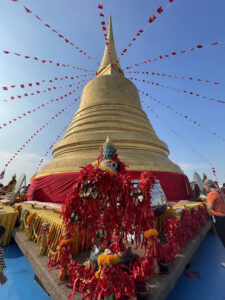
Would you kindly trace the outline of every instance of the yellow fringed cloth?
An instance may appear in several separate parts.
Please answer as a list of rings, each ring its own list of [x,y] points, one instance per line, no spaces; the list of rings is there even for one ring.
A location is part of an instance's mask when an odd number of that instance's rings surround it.
[[[0,225],[3,225],[6,229],[3,240],[0,244],[0,246],[5,246],[9,245],[13,229],[14,229],[18,216],[19,213],[9,206],[3,206],[3,209],[0,209]]]
[[[182,200],[175,203],[171,202],[168,202],[168,206],[165,212],[165,216],[169,215],[173,215],[175,217],[180,221],[181,219],[181,214],[183,209],[187,209],[191,210],[193,208],[198,208],[198,206],[203,206],[203,203],[201,202],[188,201],[184,200],[182,202]]]
[[[59,244],[61,239],[65,232],[65,228],[62,221],[62,218],[60,218],[60,213],[55,211],[54,210],[36,206],[32,207],[32,205],[28,203],[22,203],[14,205],[16,206],[21,205],[22,207],[21,223],[20,228],[26,232],[26,234],[30,240],[36,242],[41,246],[42,243],[43,225],[47,223],[49,224],[47,238],[46,244],[47,243],[46,251],[42,251],[43,254],[49,255],[53,254],[57,255],[59,248]],[[81,249],[81,242],[79,237],[74,228],[74,234],[73,255],[77,255],[82,250],[86,250],[88,242],[88,234],[82,234],[82,240],[84,240],[84,247],[85,248]],[[27,210],[27,215],[23,217],[23,213]]]

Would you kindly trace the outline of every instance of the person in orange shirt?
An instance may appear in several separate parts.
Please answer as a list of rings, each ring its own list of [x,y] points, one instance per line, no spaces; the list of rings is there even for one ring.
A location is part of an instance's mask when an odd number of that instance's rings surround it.
[[[208,179],[207,178],[204,182],[204,186],[208,193],[207,198],[207,206],[212,216],[213,222],[215,226],[217,234],[223,245],[225,248],[225,196],[222,191],[218,188],[212,180]],[[225,263],[221,263],[222,266],[225,267]]]

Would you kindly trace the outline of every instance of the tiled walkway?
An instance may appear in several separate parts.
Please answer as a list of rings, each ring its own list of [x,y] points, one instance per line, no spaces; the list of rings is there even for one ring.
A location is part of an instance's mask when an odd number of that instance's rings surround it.
[[[166,300],[225,300],[225,269],[220,264],[221,261],[225,262],[225,250],[222,244],[216,236],[210,231],[206,237],[199,248],[195,255],[190,267],[187,271],[198,271],[203,279],[192,279],[187,277],[183,274],[178,281],[173,290]]]
[[[0,286],[0,299],[3,300],[52,300],[34,280],[34,273],[27,259],[22,253],[15,242],[9,246],[5,247],[4,246],[5,260],[7,267],[4,272],[7,277],[8,277],[8,281],[2,286]]]

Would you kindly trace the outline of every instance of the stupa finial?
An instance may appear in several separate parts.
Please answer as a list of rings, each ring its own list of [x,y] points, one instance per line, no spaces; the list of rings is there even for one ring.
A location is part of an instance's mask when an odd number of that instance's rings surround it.
[[[104,142],[103,147],[107,145],[110,145],[115,146],[110,137],[110,135],[107,135],[105,143]]]
[[[104,53],[102,61],[100,67],[98,71],[98,75],[104,75],[106,74],[106,70],[108,71],[107,74],[110,73],[109,70],[112,72],[112,69],[114,69],[114,71],[118,71],[119,73],[123,75],[123,73],[119,63],[119,59],[118,59],[115,47],[114,36],[113,38],[112,21],[111,16],[109,17],[108,26],[107,39]]]

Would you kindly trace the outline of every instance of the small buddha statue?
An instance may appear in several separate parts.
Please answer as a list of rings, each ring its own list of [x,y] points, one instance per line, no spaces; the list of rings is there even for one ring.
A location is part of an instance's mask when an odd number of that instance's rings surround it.
[[[16,174],[15,173],[12,177],[11,181],[5,186],[2,188],[4,192],[5,191],[7,193],[9,193],[13,192],[15,186],[17,182],[16,178]]]
[[[117,157],[116,149],[115,145],[111,142],[110,137],[111,136],[107,136],[106,141],[103,145],[101,154],[100,155],[97,161],[93,162],[92,165],[99,168],[103,170],[107,170],[111,173],[113,174],[114,173],[120,172],[120,165],[121,163]]]

